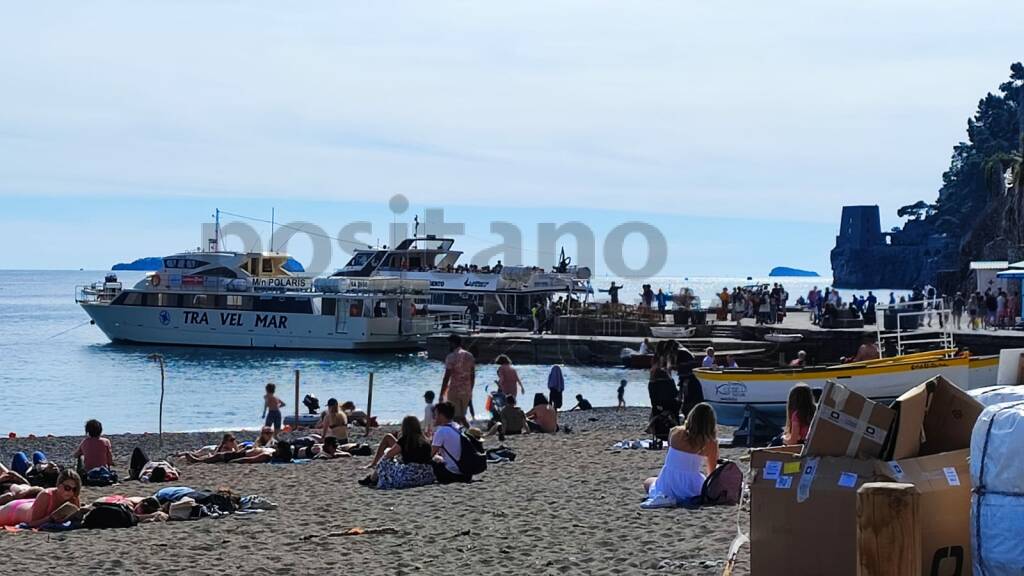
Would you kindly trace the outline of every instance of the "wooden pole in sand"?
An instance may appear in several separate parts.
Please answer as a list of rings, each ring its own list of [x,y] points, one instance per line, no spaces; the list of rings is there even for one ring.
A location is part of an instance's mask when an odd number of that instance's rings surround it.
[[[370,421],[372,414],[373,385],[374,379],[374,372],[369,373],[367,406],[366,413],[366,424],[365,435],[368,436],[370,432]]]
[[[161,389],[159,405],[158,434],[158,442],[160,447],[163,447],[162,436],[162,416],[165,391],[165,367],[163,355],[158,354],[152,354],[148,357],[159,364],[161,379]]]
[[[921,576],[922,561],[921,556],[920,494],[912,484],[878,482],[864,484],[857,492],[857,512],[858,576]]]
[[[295,377],[294,384],[294,396],[295,400],[294,405],[295,429],[299,427],[299,408],[300,386],[300,370],[296,368],[294,376]]]

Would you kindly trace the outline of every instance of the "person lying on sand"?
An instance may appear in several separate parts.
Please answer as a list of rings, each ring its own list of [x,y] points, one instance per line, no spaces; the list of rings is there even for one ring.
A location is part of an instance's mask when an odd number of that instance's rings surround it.
[[[367,426],[369,422],[367,413],[357,409],[355,403],[351,401],[346,401],[341,406],[341,410],[345,413],[349,423],[356,426]]]
[[[242,464],[267,463],[291,463],[294,457],[291,445],[289,442],[282,440],[276,442],[274,448],[262,447],[254,447],[251,451],[241,458],[235,458],[230,462]]]
[[[91,505],[81,508],[82,516],[88,513],[89,509],[94,506],[101,504],[126,504],[132,509],[132,513],[138,523],[168,521],[167,513],[162,511],[160,502],[154,497],[147,497],[137,496],[129,497],[121,495],[111,495],[98,498]]]
[[[24,523],[31,528],[36,528],[45,524],[64,521],[78,511],[80,504],[79,495],[81,491],[82,483],[80,476],[74,470],[64,470],[59,475],[55,487],[45,489],[32,499],[22,499],[14,500],[0,507],[0,526],[17,526]]]
[[[329,459],[351,457],[351,454],[342,450],[338,443],[337,438],[329,436],[323,439],[323,443],[317,442],[297,448],[293,451],[296,458],[312,459]]]
[[[252,448],[246,448],[237,444],[233,436],[229,440],[227,433],[216,453],[206,457],[197,457],[191,454],[185,454],[186,460],[191,463],[209,463],[230,462],[242,458],[259,456],[265,452],[272,453],[275,442],[273,428],[264,426],[260,434],[254,442]]]
[[[13,500],[30,499],[35,498],[44,488],[31,485],[29,481],[19,474],[9,470],[0,465],[0,498],[0,505],[3,505]]]

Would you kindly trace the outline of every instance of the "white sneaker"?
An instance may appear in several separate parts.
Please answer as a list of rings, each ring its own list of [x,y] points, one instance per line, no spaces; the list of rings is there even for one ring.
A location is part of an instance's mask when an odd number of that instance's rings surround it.
[[[643,509],[673,508],[677,506],[677,501],[673,498],[663,494],[656,494],[647,498],[640,506]]]

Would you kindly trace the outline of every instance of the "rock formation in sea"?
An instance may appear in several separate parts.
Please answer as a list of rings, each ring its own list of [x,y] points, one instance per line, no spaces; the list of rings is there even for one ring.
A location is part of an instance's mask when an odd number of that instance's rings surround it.
[[[819,277],[819,274],[816,272],[787,267],[780,267],[773,267],[769,273],[769,277]]]
[[[831,257],[835,286],[854,288],[910,288],[931,284],[948,293],[971,285],[969,265],[972,260],[1024,260],[1024,171],[1021,164],[1024,153],[1024,65],[1016,63],[1011,66],[1010,80],[1000,85],[997,95],[990,93],[980,100],[977,111],[967,124],[968,141],[954,145],[950,168],[945,172],[937,201],[932,204],[922,201],[900,208],[896,215],[910,218],[903,226],[882,232],[878,206],[847,206],[843,208],[841,225]]]

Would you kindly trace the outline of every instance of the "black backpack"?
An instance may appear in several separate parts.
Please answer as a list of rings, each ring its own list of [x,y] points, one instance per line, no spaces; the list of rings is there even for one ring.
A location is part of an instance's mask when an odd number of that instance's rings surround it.
[[[26,472],[25,477],[32,486],[47,488],[51,488],[56,487],[58,478],[63,468],[57,464],[52,462],[48,462],[38,465],[34,465]]]
[[[132,510],[127,504],[119,503],[98,503],[93,505],[92,509],[86,514],[83,520],[83,527],[89,529],[126,528],[134,526],[137,522]]]
[[[483,473],[487,468],[487,455],[484,449],[482,441],[474,438],[463,430],[459,432],[460,439],[461,455],[456,463],[462,475],[465,476],[467,481],[473,476]]]

